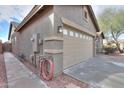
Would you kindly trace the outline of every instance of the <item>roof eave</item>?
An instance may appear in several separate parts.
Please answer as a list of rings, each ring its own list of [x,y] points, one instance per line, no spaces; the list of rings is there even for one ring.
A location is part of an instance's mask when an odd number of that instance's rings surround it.
[[[98,33],[99,31],[100,33],[100,29],[96,18],[92,8],[91,5],[87,5],[90,11],[93,18],[92,18],[94,22],[95,27]],[[105,39],[105,37],[103,33],[103,31],[101,34],[103,39]]]
[[[10,37],[12,26],[11,22],[10,24],[9,32],[8,39],[9,41],[10,39]]]
[[[41,9],[45,6],[37,5],[35,5],[29,13],[23,20],[17,27],[17,28],[14,30],[18,32],[30,19]]]

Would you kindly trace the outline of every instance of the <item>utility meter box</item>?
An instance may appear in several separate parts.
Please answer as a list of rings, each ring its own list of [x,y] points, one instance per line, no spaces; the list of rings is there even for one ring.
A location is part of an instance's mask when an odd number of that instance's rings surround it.
[[[39,44],[40,34],[38,32],[37,34],[33,34],[32,40],[33,38],[32,42],[33,46],[33,52],[37,53],[38,51],[39,53]]]

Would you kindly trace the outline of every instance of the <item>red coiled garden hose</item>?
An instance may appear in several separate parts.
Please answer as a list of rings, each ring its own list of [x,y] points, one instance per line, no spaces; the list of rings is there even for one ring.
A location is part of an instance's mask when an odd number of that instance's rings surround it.
[[[46,60],[41,60],[40,65],[41,65],[40,68],[41,66],[40,71],[41,69],[40,74],[43,78],[43,79],[48,80],[52,80],[53,79],[54,71],[54,64],[51,60],[45,59]],[[49,70],[48,68],[49,66]]]

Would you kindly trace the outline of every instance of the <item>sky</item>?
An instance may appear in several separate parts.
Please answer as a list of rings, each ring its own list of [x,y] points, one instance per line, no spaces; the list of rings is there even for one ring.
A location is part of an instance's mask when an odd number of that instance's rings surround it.
[[[96,17],[97,18],[100,13],[103,13],[101,12],[105,10],[104,9],[112,7],[110,8],[112,8],[124,10],[124,5],[92,5],[93,10]],[[124,40],[124,34],[123,34],[119,36],[119,40],[123,40],[122,39]]]
[[[8,34],[9,30],[10,22],[13,21],[20,23],[23,19],[29,12],[33,7],[34,6],[28,5],[24,6],[26,5],[15,6],[17,5],[8,6],[10,5],[0,5],[0,40],[1,38],[3,42],[7,41],[8,39]]]
[[[32,5],[18,5],[20,6],[14,5],[9,6],[7,5],[8,6],[2,5],[4,6],[0,5],[0,40],[1,38],[3,42],[7,41],[8,39],[8,34],[9,30],[10,22],[13,21],[20,23],[23,19],[30,11],[33,7]],[[106,8],[110,7],[119,8],[123,8],[124,10],[124,6],[117,6],[111,5],[113,6],[109,6],[101,5],[103,6],[99,5],[92,5],[93,10],[96,16],[96,19],[98,15]],[[122,39],[124,36],[123,34],[121,37]]]
[[[124,5],[92,5],[93,10],[96,16],[96,17],[101,13],[102,13],[103,10],[107,8],[111,8],[109,7],[113,8],[122,9],[123,10],[124,9]]]

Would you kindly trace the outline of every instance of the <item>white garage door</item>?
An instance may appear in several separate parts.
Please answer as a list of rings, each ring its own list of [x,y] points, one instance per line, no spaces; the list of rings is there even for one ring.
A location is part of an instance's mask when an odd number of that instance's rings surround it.
[[[63,31],[63,35],[64,39],[63,46],[64,53],[63,54],[63,68],[65,69],[69,67],[79,63],[82,62],[82,61],[87,59],[93,57],[93,37],[89,35],[88,35],[76,30],[69,27],[64,27]]]

